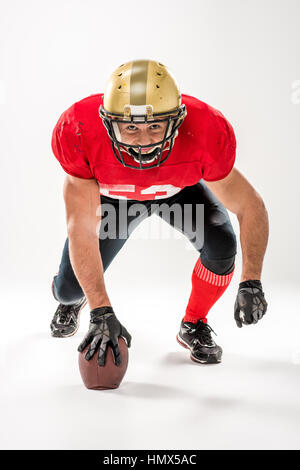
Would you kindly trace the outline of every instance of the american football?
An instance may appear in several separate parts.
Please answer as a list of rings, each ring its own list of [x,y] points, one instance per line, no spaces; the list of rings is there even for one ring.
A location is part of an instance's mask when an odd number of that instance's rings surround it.
[[[125,375],[128,364],[128,348],[125,340],[121,337],[119,337],[118,342],[121,354],[121,363],[120,367],[115,364],[112,348],[108,346],[105,366],[99,366],[97,361],[99,356],[96,353],[88,362],[85,358],[85,355],[88,349],[88,345],[83,352],[80,352],[78,357],[80,374],[84,384],[89,389],[102,390],[111,389],[115,389],[119,387]]]

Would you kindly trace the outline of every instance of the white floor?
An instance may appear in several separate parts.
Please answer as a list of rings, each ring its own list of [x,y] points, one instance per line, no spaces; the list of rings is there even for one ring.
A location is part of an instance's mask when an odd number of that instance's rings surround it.
[[[224,348],[223,364],[206,366],[195,364],[189,358],[189,353],[178,345],[175,339],[185,302],[179,288],[173,291],[162,288],[158,295],[148,294],[146,286],[141,292],[141,296],[132,298],[132,294],[125,290],[114,294],[114,303],[120,313],[119,318],[133,335],[128,371],[119,389],[111,391],[90,391],[84,388],[78,370],[76,348],[87,329],[88,321],[88,309],[84,310],[79,333],[70,339],[53,339],[49,333],[49,323],[57,305],[47,291],[40,290],[40,295],[33,299],[29,292],[6,288],[6,297],[2,305],[1,352],[1,449],[246,449],[300,449],[300,388],[299,297],[294,286],[289,288],[277,286],[268,289],[269,312],[260,324],[240,330],[235,326],[232,313],[236,290],[233,284],[211,311],[210,322],[218,334],[216,341]]]

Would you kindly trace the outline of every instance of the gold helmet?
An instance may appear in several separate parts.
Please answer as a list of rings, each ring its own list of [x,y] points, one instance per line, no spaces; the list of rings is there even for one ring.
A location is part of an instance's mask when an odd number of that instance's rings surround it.
[[[105,90],[103,104],[99,107],[99,112],[112,143],[113,152],[117,158],[124,166],[137,169],[147,169],[161,165],[168,158],[173,147],[178,130],[186,115],[186,106],[181,104],[181,95],[175,79],[169,70],[159,62],[148,60],[138,60],[123,64],[114,71],[109,80]],[[117,122],[142,123],[151,123],[167,121],[167,124],[163,140],[149,145],[131,145],[121,142],[121,136]],[[142,153],[142,149],[147,149],[147,153]],[[139,165],[134,164],[135,160]]]

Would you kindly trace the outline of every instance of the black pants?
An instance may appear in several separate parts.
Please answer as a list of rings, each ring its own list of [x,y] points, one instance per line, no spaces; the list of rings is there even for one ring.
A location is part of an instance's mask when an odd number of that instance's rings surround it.
[[[202,180],[195,185],[186,187],[178,193],[168,198],[142,201],[117,199],[101,196],[101,213],[102,217],[99,236],[99,245],[104,271],[105,271],[125,243],[130,235],[140,222],[154,213],[165,220],[182,233],[186,235],[200,255],[202,264],[208,269],[219,275],[225,275],[232,271],[234,264],[236,252],[236,237],[226,209],[206,186]],[[64,247],[58,274],[54,277],[53,292],[56,299],[63,304],[72,304],[80,300],[84,295],[83,290],[77,280],[70,262],[69,253],[69,241],[67,237]],[[116,223],[110,236],[111,226],[105,220],[106,215],[105,208],[114,208],[116,215]],[[174,211],[167,210],[174,207]],[[124,217],[119,217],[122,212]]]

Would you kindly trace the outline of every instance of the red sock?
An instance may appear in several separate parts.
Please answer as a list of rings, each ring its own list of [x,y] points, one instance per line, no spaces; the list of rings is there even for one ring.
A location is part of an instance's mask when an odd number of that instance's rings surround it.
[[[192,274],[192,289],[185,315],[183,320],[195,323],[200,319],[206,323],[207,321],[206,316],[211,308],[227,288],[230,283],[233,276],[235,264],[231,273],[224,275],[219,275],[207,269],[201,262],[200,257],[198,258]]]

